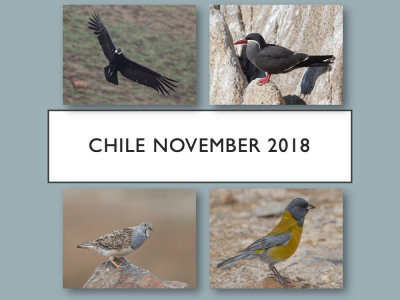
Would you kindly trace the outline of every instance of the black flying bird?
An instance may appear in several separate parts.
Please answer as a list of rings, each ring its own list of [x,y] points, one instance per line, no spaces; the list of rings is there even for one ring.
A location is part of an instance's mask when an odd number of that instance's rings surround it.
[[[152,70],[130,60],[124,55],[121,48],[116,48],[108,31],[102,21],[99,15],[95,13],[88,23],[89,24],[88,28],[94,31],[95,36],[97,37],[104,53],[104,54],[109,61],[109,65],[104,68],[104,72],[106,80],[118,86],[118,81],[117,72],[119,71],[122,75],[131,80],[155,89],[157,92],[161,92],[164,96],[170,92],[171,90],[174,91],[176,81],[172,79],[165,77],[158,73],[153,71]]]
[[[266,72],[266,77],[259,80],[257,85],[262,85],[269,82],[272,73],[273,74],[286,73],[298,68],[305,67],[311,67],[326,66],[332,63],[333,55],[315,56],[310,56],[306,54],[294,52],[278,45],[271,44],[267,44],[262,36],[257,33],[250,33],[245,38],[234,43],[234,45],[242,44],[246,44],[246,49],[245,49],[247,58],[258,68]]]

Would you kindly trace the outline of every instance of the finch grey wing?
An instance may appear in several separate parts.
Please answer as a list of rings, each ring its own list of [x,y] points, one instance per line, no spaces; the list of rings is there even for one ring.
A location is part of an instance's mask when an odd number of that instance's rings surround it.
[[[284,234],[280,234],[267,236],[259,239],[254,242],[251,244],[246,248],[240,251],[240,252],[247,251],[251,251],[264,249],[268,249],[272,247],[282,245],[286,243],[290,240],[291,235],[290,233],[286,233]]]

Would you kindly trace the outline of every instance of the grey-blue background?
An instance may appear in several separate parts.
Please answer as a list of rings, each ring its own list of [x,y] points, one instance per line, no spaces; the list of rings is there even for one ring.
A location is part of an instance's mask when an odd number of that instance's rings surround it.
[[[125,300],[140,295],[152,300],[162,297],[169,299],[242,299],[246,297],[278,297],[282,299],[317,299],[324,298],[366,299],[387,298],[397,294],[399,255],[398,222],[400,207],[397,188],[399,163],[398,116],[400,105],[397,88],[399,61],[399,3],[394,1],[346,1],[344,8],[345,64],[344,109],[353,109],[353,184],[125,184],[47,184],[47,110],[69,108],[62,105],[62,4],[82,4],[75,1],[38,0],[34,1],[2,1],[0,5],[1,57],[0,86],[1,104],[1,199],[0,222],[1,238],[0,251],[1,257],[0,278],[2,296],[13,298],[70,299],[105,299],[111,297]],[[345,215],[345,288],[341,290],[267,290],[217,291],[208,288],[208,189],[219,187],[339,187],[344,189]],[[198,192],[198,226],[197,289],[185,291],[113,290],[68,290],[62,288],[62,189],[73,187],[149,187],[196,188]],[[208,103],[208,6],[211,1],[118,1],[118,4],[197,4],[198,59],[197,70],[198,80],[196,108],[210,108]],[[223,3],[272,4],[266,1],[219,1]],[[278,1],[279,4],[326,3],[319,1]],[[109,4],[113,1],[96,1],[95,4]]]

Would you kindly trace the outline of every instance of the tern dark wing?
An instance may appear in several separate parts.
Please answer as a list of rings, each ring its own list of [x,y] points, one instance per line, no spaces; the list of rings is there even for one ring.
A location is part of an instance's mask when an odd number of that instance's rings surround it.
[[[130,60],[122,55],[120,59],[119,70],[123,76],[131,80],[155,89],[157,92],[161,92],[164,97],[166,93],[168,96],[170,91],[174,91],[176,81],[172,79],[165,77],[160,74],[149,69],[141,65]]]
[[[260,50],[260,54],[263,55],[269,56],[275,58],[286,58],[291,56],[295,54],[295,52],[281,46],[273,44],[266,44],[266,46],[262,49]]]
[[[289,241],[292,234],[288,233],[284,233],[286,234],[278,234],[274,235],[266,236],[257,240],[250,245],[245,249],[241,250],[241,252],[246,251],[253,251],[257,250],[268,249],[272,247],[282,245]]]
[[[271,74],[281,73],[288,72],[302,62],[308,59],[308,55],[301,53],[296,53],[290,50],[283,47],[277,45],[267,44],[260,52],[255,61],[256,65],[263,70]]]
[[[102,21],[100,17],[101,16],[96,13],[94,13],[92,17],[88,19],[91,20],[87,23],[89,24],[88,28],[95,31],[94,32],[95,36],[97,37],[105,55],[110,62],[112,57],[112,56],[116,48],[114,44],[108,31]]]

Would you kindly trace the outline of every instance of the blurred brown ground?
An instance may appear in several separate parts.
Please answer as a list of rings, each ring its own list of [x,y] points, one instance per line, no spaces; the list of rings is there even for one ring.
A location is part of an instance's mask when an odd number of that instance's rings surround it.
[[[196,287],[196,194],[194,189],[65,189],[63,193],[63,287],[68,288],[81,288],[88,279],[98,264],[104,261],[108,261],[108,258],[88,249],[77,249],[77,245],[84,241],[90,241],[113,230],[137,225],[145,221],[151,222],[154,230],[148,240],[137,250],[126,256],[128,260],[139,267],[149,270],[163,280],[176,280],[188,283],[192,289]]]

